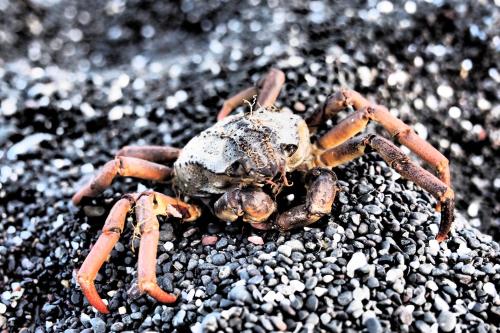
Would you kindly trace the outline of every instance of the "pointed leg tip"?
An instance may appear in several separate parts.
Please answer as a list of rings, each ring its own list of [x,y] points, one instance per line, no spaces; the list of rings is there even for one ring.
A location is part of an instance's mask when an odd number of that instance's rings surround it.
[[[101,305],[95,304],[97,305],[91,305],[95,308],[101,313],[104,314],[110,314],[110,312],[106,305]]]
[[[446,240],[447,239],[447,235],[443,234],[445,235],[441,234],[438,234],[436,237],[437,242],[440,243]]]
[[[75,195],[74,194],[71,200],[72,202],[75,206],[78,206],[81,200],[81,198],[78,194],[77,192]]]

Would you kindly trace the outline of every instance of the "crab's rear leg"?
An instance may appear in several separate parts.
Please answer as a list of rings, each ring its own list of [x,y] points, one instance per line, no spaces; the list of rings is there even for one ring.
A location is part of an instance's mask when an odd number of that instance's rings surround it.
[[[393,168],[404,177],[410,180],[430,193],[439,200],[441,207],[441,220],[438,234],[435,238],[440,242],[446,239],[454,219],[454,208],[455,204],[454,193],[451,187],[423,168],[415,163],[390,141],[378,135],[366,135],[368,136],[354,138],[338,146],[328,150],[319,156],[319,163],[328,166],[333,167],[347,162],[364,154],[366,146],[369,146],[379,153],[389,166]]]
[[[334,173],[330,170],[323,168],[314,168],[307,173],[306,178],[307,190],[306,203],[301,205],[296,206],[278,216],[276,223],[277,227],[283,231],[295,228],[306,226],[317,221],[326,214],[330,213],[338,188],[336,184],[337,179]]]
[[[118,156],[113,160],[106,163],[103,167],[94,177],[89,183],[82,188],[73,196],[72,200],[75,205],[78,205],[81,201],[83,197],[95,197],[109,187],[116,176],[129,177],[135,177],[147,180],[154,180],[159,181],[167,179],[172,173],[172,168],[156,163],[133,157]]]
[[[113,207],[107,218],[101,234],[88,255],[78,272],[77,278],[82,291],[92,306],[102,313],[109,313],[108,308],[98,294],[95,287],[94,282],[96,276],[99,270],[110,254],[113,248],[117,242],[124,227],[124,223],[126,216],[133,204],[133,198],[126,197],[118,201]]]
[[[276,211],[276,204],[270,196],[258,188],[247,188],[245,189],[237,189],[227,192],[216,201],[214,205],[214,210],[215,214],[220,220],[228,222],[234,222],[240,217],[242,217],[243,221],[250,223],[256,229],[271,229],[271,224],[267,223],[268,218]]]
[[[267,74],[258,83],[257,87],[253,87],[247,88],[237,93],[236,95],[232,96],[225,101],[217,116],[217,120],[220,121],[232,112],[236,108],[242,105],[246,100],[250,100],[255,95],[257,95],[257,102],[258,106],[269,107],[273,105],[278,97],[281,90],[285,82],[285,74],[280,70],[272,67]]]
[[[356,91],[347,89],[342,89],[341,91],[330,96],[322,109],[315,114],[308,120],[308,124],[312,127],[317,126],[323,121],[349,106],[353,106],[356,112],[340,122],[318,140],[318,145],[324,149],[332,148],[344,142],[364,129],[369,121],[372,120],[380,124],[389,132],[392,137],[396,137],[399,142],[407,147],[414,153],[436,169],[439,179],[447,185],[451,185],[449,163],[448,159],[429,143],[417,135],[413,129],[396,117],[392,115],[386,107],[375,104],[369,101]]]

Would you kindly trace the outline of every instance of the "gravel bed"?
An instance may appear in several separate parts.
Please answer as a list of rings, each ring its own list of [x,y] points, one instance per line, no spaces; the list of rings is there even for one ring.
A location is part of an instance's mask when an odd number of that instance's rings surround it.
[[[119,332],[123,331],[228,332],[353,332],[363,330],[370,332],[497,332],[500,319],[499,213],[500,117],[499,95],[499,6],[493,2],[397,1],[309,2],[295,1],[183,3],[120,1],[88,2],[41,0],[0,2],[0,92],[0,332]],[[83,207],[74,207],[69,200],[76,189],[125,144],[165,144],[182,147],[192,136],[211,125],[225,97],[255,82],[272,65],[284,70],[288,81],[276,105],[307,115],[320,106],[328,94],[347,85],[382,103],[450,158],[457,203],[456,219],[450,239],[439,245],[435,240],[440,216],[434,210],[435,201],[429,194],[395,173],[375,152],[335,169],[342,190],[330,215],[308,228],[286,233],[256,232],[242,222],[226,225],[207,214],[191,225],[162,220],[157,272],[161,288],[181,295],[174,306],[163,305],[139,293],[136,281],[138,240],[131,237],[135,221],[129,217],[124,234],[96,279],[97,289],[112,310],[110,315],[100,315],[85,300],[75,280],[75,274],[98,236],[111,205],[124,193],[152,188],[171,195],[171,185],[120,178],[98,198],[87,201]],[[301,201],[300,189],[292,200],[280,199],[282,209]],[[387,135],[372,123],[368,130]],[[332,125],[329,121],[320,132]]]

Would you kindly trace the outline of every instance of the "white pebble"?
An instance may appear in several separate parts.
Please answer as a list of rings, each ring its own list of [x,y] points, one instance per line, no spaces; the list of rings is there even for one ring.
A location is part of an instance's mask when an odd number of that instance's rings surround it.
[[[300,292],[304,291],[305,287],[305,286],[303,282],[298,280],[291,280],[289,283],[290,287],[292,287],[295,291]]]
[[[387,14],[392,12],[394,8],[394,5],[389,1],[384,1],[386,0],[379,2],[377,5],[377,10],[381,13]]]
[[[1,303],[0,304],[0,314],[4,314],[6,312],[7,308],[7,306],[5,304]]]
[[[467,212],[470,217],[477,217],[478,215],[480,206],[478,201],[473,201],[468,207]]]
[[[494,284],[490,282],[488,282],[483,285],[483,291],[487,293],[489,295],[493,297],[495,297],[497,296],[497,292],[496,288]],[[1,314],[1,310],[0,312]]]
[[[432,280],[430,280],[426,282],[426,286],[429,290],[436,291],[439,289],[437,284]]]
[[[431,256],[435,256],[439,253],[440,247],[440,246],[437,240],[433,239],[429,241],[429,254],[433,255]]]
[[[11,97],[8,98],[2,101],[2,102],[0,105],[0,110],[3,115],[8,116],[13,115],[17,110],[17,100]]]
[[[118,120],[122,118],[123,116],[123,108],[120,106],[115,106],[109,111],[108,115],[108,119],[112,121]]]
[[[321,297],[325,295],[328,291],[329,290],[323,287],[316,287],[314,290],[314,292],[317,297]]]
[[[387,272],[386,277],[386,281],[390,282],[394,282],[398,279],[403,277],[404,276],[404,272],[400,269],[396,268],[395,269],[391,269]]]
[[[350,277],[354,277],[354,274],[356,270],[366,265],[367,265],[367,260],[365,255],[361,252],[357,252],[355,253],[354,253],[347,265],[347,275]]]
[[[303,64],[304,60],[304,59],[298,56],[290,56],[288,59],[288,64],[292,67],[297,67]]]
[[[168,252],[174,249],[174,244],[172,242],[168,241],[166,242],[165,242],[163,246],[166,251]]]
[[[80,105],[80,110],[83,114],[85,117],[90,118],[94,117],[96,114],[96,112],[93,107],[89,104],[85,102]]]
[[[454,119],[456,119],[460,118],[461,114],[461,109],[455,106],[452,106],[448,111],[449,116]]]
[[[440,85],[437,89],[437,94],[443,98],[449,99],[449,98],[453,97],[454,91],[450,86],[446,85]]]
[[[53,135],[45,133],[36,133],[26,137],[22,140],[11,146],[7,151],[6,155],[9,160],[15,160],[18,155],[27,154],[25,153],[34,152],[38,148],[40,143],[44,141],[48,141],[52,139]]]
[[[417,9],[417,6],[415,2],[411,1],[407,1],[404,6],[405,11],[409,14],[413,14],[416,13]]]
[[[125,307],[123,306],[118,308],[118,313],[121,315],[128,313],[127,312]]]

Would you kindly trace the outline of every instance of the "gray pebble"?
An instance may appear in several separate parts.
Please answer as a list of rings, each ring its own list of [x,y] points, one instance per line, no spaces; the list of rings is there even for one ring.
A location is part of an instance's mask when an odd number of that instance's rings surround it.
[[[450,332],[454,330],[456,326],[457,322],[457,318],[455,314],[451,312],[447,311],[442,311],[438,317],[438,323],[441,330],[445,332]]]
[[[92,328],[93,329],[95,333],[105,333],[106,331],[106,325],[104,321],[100,318],[99,317],[95,317],[90,320],[90,321]]]

